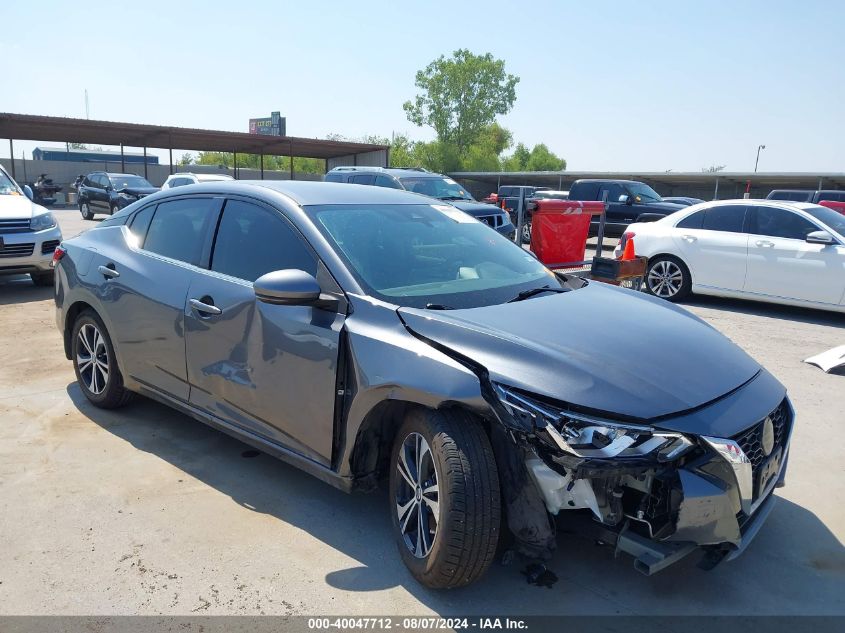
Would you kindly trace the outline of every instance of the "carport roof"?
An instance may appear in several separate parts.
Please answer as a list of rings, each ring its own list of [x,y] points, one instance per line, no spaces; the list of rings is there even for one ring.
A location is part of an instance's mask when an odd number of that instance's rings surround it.
[[[71,118],[8,113],[0,113],[0,138],[22,140],[85,143],[117,146],[121,144],[125,146],[202,151],[212,151],[291,156],[324,159],[389,149],[383,145],[293,137],[267,136],[238,132]]]

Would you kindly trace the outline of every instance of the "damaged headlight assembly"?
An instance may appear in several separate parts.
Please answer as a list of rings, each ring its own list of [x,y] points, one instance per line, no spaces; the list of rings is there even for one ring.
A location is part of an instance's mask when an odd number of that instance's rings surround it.
[[[555,447],[565,454],[581,460],[593,460],[650,458],[660,463],[672,462],[696,446],[683,434],[656,430],[649,426],[631,424],[604,419],[560,409],[542,402],[504,385],[493,382],[494,391],[500,403],[518,430],[534,434],[550,447]]]

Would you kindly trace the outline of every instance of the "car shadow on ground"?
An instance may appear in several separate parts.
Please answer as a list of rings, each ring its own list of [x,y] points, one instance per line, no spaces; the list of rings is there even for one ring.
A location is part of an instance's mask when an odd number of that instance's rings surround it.
[[[845,575],[845,554],[839,541],[813,513],[782,498],[754,543],[738,560],[723,564],[709,572],[698,570],[693,556],[650,578],[636,572],[629,557],[614,558],[613,549],[575,536],[559,533],[557,551],[548,566],[561,579],[550,590],[527,584],[522,572],[527,561],[516,561],[504,567],[498,559],[484,578],[470,587],[449,591],[431,591],[418,584],[404,568],[391,533],[387,494],[383,488],[373,493],[348,495],[264,453],[246,460],[255,453],[245,444],[153,401],[141,397],[120,411],[105,411],[91,406],[74,382],[66,390],[75,407],[94,423],[138,449],[154,455],[255,512],[266,514],[300,529],[358,563],[326,574],[325,582],[334,588],[356,592],[380,591],[400,586],[440,615],[493,614],[778,614],[782,613],[845,614],[840,592]]]
[[[15,275],[17,276],[0,277],[0,306],[37,302],[51,299],[55,293],[52,287],[35,286],[28,275]]]
[[[698,307],[749,315],[760,316],[779,320],[794,321],[811,324],[841,327],[845,324],[845,313],[838,313],[831,311],[746,300],[725,298],[701,295],[694,295],[688,299],[678,304],[683,307]]]

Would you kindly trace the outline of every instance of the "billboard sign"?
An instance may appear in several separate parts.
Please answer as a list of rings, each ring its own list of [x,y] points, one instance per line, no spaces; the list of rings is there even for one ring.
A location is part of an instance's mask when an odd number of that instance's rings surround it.
[[[249,133],[253,134],[277,136],[286,136],[286,119],[280,116],[280,112],[272,112],[270,117],[254,118],[249,119]]]

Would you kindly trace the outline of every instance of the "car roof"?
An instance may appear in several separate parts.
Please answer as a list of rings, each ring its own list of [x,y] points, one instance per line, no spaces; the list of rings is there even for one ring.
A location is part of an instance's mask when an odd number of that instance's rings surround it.
[[[407,167],[409,168],[400,168],[396,167],[390,168],[371,166],[340,166],[332,169],[329,173],[368,174],[386,174],[398,178],[406,177],[421,178],[448,178],[448,176],[436,172],[432,172],[421,168]]]
[[[104,174],[109,177],[116,177],[131,176],[144,177],[137,174],[130,173],[110,172],[90,172],[93,174],[98,173]]]
[[[176,196],[196,192],[208,193],[211,189],[222,194],[260,195],[267,192],[276,192],[288,197],[301,206],[323,205],[384,204],[447,204],[427,196],[398,189],[352,184],[316,181],[296,181],[284,180],[280,181],[258,180],[223,180],[199,185],[189,185],[167,190],[166,194],[156,194],[161,196],[170,195]]]
[[[640,181],[621,179],[580,179],[575,181],[576,182],[572,184],[579,183],[631,183],[644,184]]]

